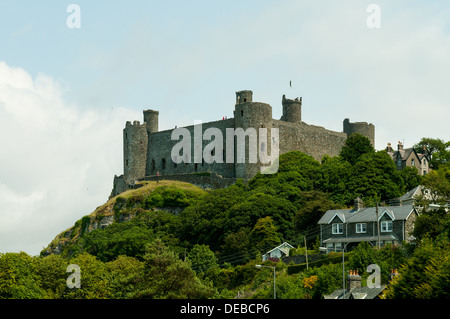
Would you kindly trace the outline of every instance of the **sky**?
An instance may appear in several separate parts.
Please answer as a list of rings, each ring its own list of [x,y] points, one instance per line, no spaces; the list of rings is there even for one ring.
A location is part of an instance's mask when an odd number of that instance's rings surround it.
[[[236,90],[253,90],[253,101],[270,103],[274,118],[279,119],[282,112],[281,101],[283,93],[288,98],[302,97],[302,121],[341,132],[344,118],[375,124],[375,149],[383,149],[389,141],[395,146],[400,140],[409,148],[423,137],[439,138],[449,142],[450,96],[450,6],[447,1],[415,1],[411,0],[371,1],[340,0],[336,1],[99,1],[22,1],[1,0],[0,8],[0,253],[23,251],[35,256],[61,232],[105,202],[110,194],[114,175],[123,174],[122,133],[126,121],[143,120],[142,109],[158,109],[160,130],[191,124],[198,120],[207,122],[233,116]],[[79,20],[74,15],[75,11],[66,9],[72,4],[79,5]],[[367,8],[376,3],[380,15]],[[71,28],[73,21],[79,22],[79,27]]]

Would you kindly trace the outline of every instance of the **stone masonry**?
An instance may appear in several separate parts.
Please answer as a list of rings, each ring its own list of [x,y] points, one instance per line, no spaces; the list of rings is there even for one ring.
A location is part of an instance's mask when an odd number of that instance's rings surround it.
[[[158,131],[158,120],[159,112],[152,110],[144,110],[144,124],[137,121],[127,122],[123,131],[124,157],[124,175],[114,176],[114,186],[111,196],[115,196],[127,189],[137,181],[145,178],[150,180],[152,176],[159,178],[171,176],[171,180],[182,175],[184,180],[187,174],[213,173],[221,178],[227,179],[228,182],[215,184],[229,186],[229,182],[241,178],[247,181],[260,171],[261,163],[248,163],[248,137],[246,141],[245,156],[246,163],[226,162],[226,148],[224,144],[222,152],[223,163],[195,163],[192,159],[184,158],[182,163],[176,164],[171,157],[171,151],[178,140],[170,140],[173,129]],[[258,102],[253,102],[253,92],[249,90],[236,92],[236,102],[234,108],[234,118],[230,118],[206,123],[202,123],[202,135],[207,128],[218,128],[222,133],[223,141],[225,145],[226,128],[234,129],[241,128],[245,131],[249,128],[267,128],[268,134],[267,139],[263,144],[269,151],[273,140],[270,136],[271,128],[279,128],[279,155],[291,151],[301,151],[320,161],[324,155],[337,156],[349,135],[353,133],[358,133],[369,138],[373,146],[375,141],[375,125],[364,122],[351,123],[348,118],[343,121],[343,132],[331,131],[319,126],[310,125],[301,120],[302,98],[288,99],[283,95],[282,100],[282,117],[278,120],[272,118],[272,108],[269,104]],[[191,133],[192,145],[194,145],[194,125],[185,127]],[[212,141],[202,139],[202,149]],[[234,156],[236,158],[236,150]]]

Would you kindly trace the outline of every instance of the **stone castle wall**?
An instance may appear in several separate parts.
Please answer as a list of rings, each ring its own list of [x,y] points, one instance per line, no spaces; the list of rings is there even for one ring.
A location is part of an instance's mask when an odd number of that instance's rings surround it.
[[[209,128],[217,128],[222,134],[223,151],[216,150],[211,153],[217,159],[222,159],[223,163],[214,162],[210,164],[205,161],[198,163],[194,163],[194,140],[198,125],[183,127],[190,133],[191,147],[191,153],[189,158],[183,158],[183,162],[179,163],[172,161],[172,149],[182,139],[171,140],[172,130],[158,131],[158,120],[159,112],[151,110],[144,110],[144,123],[140,125],[139,121],[127,122],[124,131],[124,176],[115,177],[113,193],[124,190],[124,185],[132,185],[137,180],[150,176],[157,178],[174,178],[178,175],[188,178],[188,174],[208,172],[218,174],[221,178],[230,179],[242,178],[248,180],[260,171],[261,163],[250,163],[249,158],[249,151],[248,138],[245,144],[245,163],[238,163],[236,158],[237,154],[236,143],[238,137],[234,137],[234,153],[232,163],[226,163],[226,128],[254,129],[267,128],[268,135],[266,140],[259,140],[257,146],[266,148],[269,154],[275,137],[271,136],[271,128],[279,128],[279,155],[292,151],[299,151],[310,155],[320,162],[324,155],[338,156],[348,136],[354,133],[359,133],[369,138],[373,146],[375,139],[375,125],[364,122],[351,123],[348,118],[343,121],[343,132],[339,132],[328,130],[322,127],[308,124],[301,121],[301,115],[302,99],[289,100],[283,95],[282,101],[283,115],[279,121],[272,118],[272,107],[267,103],[253,102],[252,91],[246,91],[236,92],[236,102],[234,112],[234,118],[200,124],[202,128],[201,137],[201,153],[212,140],[203,140],[203,133]],[[208,183],[212,185],[219,185],[219,183]],[[223,154],[214,154],[216,151]]]

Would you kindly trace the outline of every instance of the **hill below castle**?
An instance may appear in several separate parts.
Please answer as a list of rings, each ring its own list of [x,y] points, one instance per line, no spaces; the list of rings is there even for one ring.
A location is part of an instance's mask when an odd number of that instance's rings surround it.
[[[309,264],[309,270],[302,265],[293,266],[270,260],[262,262],[261,255],[286,240],[295,247],[290,254],[303,254],[306,238],[308,254],[319,254],[317,222],[326,210],[352,205],[354,198],[361,197],[368,206],[381,196],[382,201],[397,197],[421,183],[447,194],[450,182],[450,172],[446,166],[422,178],[415,172],[398,170],[386,152],[354,146],[337,157],[326,157],[320,162],[302,152],[292,152],[281,155],[279,171],[272,175],[257,175],[246,183],[241,180],[225,189],[205,190],[187,183],[173,181],[143,182],[141,187],[121,193],[74,223],[72,227],[60,233],[38,257],[12,253],[0,254],[0,276],[11,273],[13,280],[2,278],[4,284],[0,288],[0,296],[7,298],[234,298],[237,294],[246,298],[271,298],[273,290],[270,269],[257,269],[254,265],[262,263],[276,267],[277,281],[277,297],[282,298],[318,298],[342,287],[342,268],[340,255],[329,254],[324,260]],[[387,282],[390,268],[397,268],[405,280],[400,280],[385,293],[387,297],[419,298],[427,295],[445,297],[448,281],[441,279],[448,275],[450,220],[446,211],[432,210],[423,212],[416,222],[414,234],[421,245],[392,246],[387,245],[379,251],[363,245],[345,256],[346,269],[357,269],[363,274],[368,262],[380,265],[382,283]],[[68,264],[78,264],[83,271],[82,289],[69,289],[66,285]],[[429,281],[424,281],[425,275],[432,271]]]

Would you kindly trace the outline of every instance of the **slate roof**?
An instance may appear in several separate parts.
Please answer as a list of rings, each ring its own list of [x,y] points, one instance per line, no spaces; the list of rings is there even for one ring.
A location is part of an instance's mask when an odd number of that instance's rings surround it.
[[[344,290],[342,289],[335,290],[334,292],[328,295],[324,295],[324,299],[373,299],[377,297],[386,287],[386,285],[381,285],[380,288],[373,288],[363,287],[355,288],[350,291],[350,293],[348,289],[345,289],[345,298],[344,298],[343,294]]]
[[[321,218],[318,222],[318,224],[329,224],[333,220],[335,216],[338,216],[343,222],[348,223],[371,222],[376,222],[376,207],[369,207],[358,210],[350,209],[328,210]],[[379,219],[386,212],[395,220],[406,220],[414,209],[413,205],[406,205],[402,206],[389,206],[385,207],[381,206],[378,209],[379,215]]]
[[[414,199],[415,196],[423,194],[422,193],[422,188],[424,188],[420,185],[419,185],[406,193],[399,198],[402,201],[410,200]]]
[[[280,249],[281,251],[282,246],[287,246],[289,249],[294,248],[292,245],[287,242],[285,242],[280,245],[272,249],[265,254],[270,254],[272,252],[277,249]]]

